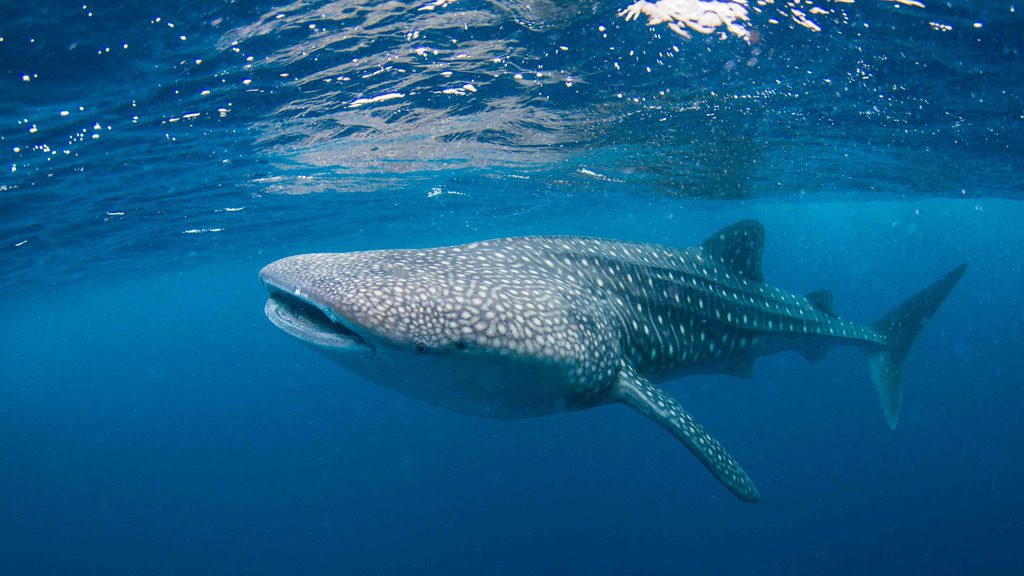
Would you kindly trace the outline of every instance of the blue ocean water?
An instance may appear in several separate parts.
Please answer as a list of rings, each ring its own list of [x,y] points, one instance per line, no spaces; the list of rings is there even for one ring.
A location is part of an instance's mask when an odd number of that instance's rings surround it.
[[[0,3],[0,503],[0,574],[667,574],[680,572],[734,574],[1018,574],[1024,572],[1023,424],[1024,302],[1023,226],[1024,20],[1014,2],[824,1],[305,1],[289,2]],[[767,226],[764,271],[768,282],[794,292],[831,288],[843,316],[870,321],[959,262],[970,261],[969,273],[921,335],[905,365],[903,414],[895,432],[884,423],[859,352],[840,348],[815,367],[793,352],[761,359],[751,380],[699,375],[666,385],[750,472],[765,499],[754,506],[737,501],[666,433],[622,405],[519,421],[480,420],[421,404],[347,374],[275,329],[265,318],[258,270],[274,259],[301,252],[432,246],[521,234],[580,234],[686,246],[741,218],[758,218]]]

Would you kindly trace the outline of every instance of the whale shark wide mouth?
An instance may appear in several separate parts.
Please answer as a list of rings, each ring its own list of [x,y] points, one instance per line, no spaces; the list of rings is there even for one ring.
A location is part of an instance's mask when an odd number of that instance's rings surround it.
[[[288,334],[310,344],[325,348],[357,352],[372,352],[373,348],[368,341],[344,324],[333,319],[320,307],[298,296],[281,291],[269,286],[270,294],[265,306],[265,313],[272,323]]]

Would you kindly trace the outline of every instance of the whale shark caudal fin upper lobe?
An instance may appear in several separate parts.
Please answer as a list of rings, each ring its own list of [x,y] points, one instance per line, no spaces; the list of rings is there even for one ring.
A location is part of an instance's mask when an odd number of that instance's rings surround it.
[[[675,399],[637,373],[631,366],[626,363],[620,371],[610,399],[627,404],[643,414],[671,433],[687,447],[715,477],[740,499],[749,502],[760,501],[760,495],[753,483],[740,466],[707,431],[687,413]]]
[[[902,364],[911,346],[922,328],[933,315],[965,273],[966,263],[955,268],[926,288],[904,301],[871,325],[873,329],[885,336],[888,341],[888,345],[865,345],[863,349],[868,360],[870,375],[887,421],[893,429],[897,425],[902,396],[901,383]]]

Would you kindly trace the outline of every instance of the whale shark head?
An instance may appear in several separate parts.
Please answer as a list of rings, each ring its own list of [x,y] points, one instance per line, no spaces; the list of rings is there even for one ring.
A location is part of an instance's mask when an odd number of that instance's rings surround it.
[[[568,309],[566,298],[547,281],[527,282],[505,267],[472,266],[466,259],[474,259],[470,251],[451,253],[441,250],[385,250],[347,253],[318,253],[293,256],[270,263],[259,274],[270,295],[266,305],[267,316],[283,331],[320,350],[338,353],[374,354],[382,351],[443,354],[470,350],[549,357],[564,356],[572,339],[567,339]]]
[[[436,270],[412,267],[389,251],[371,251],[352,253],[322,253],[297,255],[273,262],[262,269],[259,276],[270,294],[265,309],[270,320],[280,329],[323,352],[362,355],[371,355],[384,348],[422,353],[456,344],[457,337],[449,332],[442,321],[444,304],[451,291]]]
[[[617,358],[607,348],[617,342],[603,324],[604,316],[590,314],[585,300],[566,290],[568,285],[550,272],[532,267],[527,251],[517,247],[514,262],[510,246],[499,243],[478,244],[427,250],[387,250],[345,253],[311,253],[283,258],[264,267],[259,275],[269,294],[265,309],[267,316],[280,329],[362,377],[419,399],[463,412],[493,417],[520,417],[570,408],[578,395],[597,395],[595,379],[610,380]]]

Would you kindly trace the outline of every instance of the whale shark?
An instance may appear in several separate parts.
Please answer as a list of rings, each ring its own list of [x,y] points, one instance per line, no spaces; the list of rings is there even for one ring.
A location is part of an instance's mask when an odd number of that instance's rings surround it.
[[[799,295],[765,284],[761,266],[765,233],[762,223],[745,219],[714,233],[698,246],[684,248],[588,237],[548,236],[502,238],[448,247],[292,255],[263,267],[259,276],[269,295],[264,312],[277,327],[361,377],[427,403],[475,416],[515,419],[590,408],[612,403],[627,404],[672,434],[731,492],[746,502],[760,501],[760,494],[747,473],[660,383],[692,374],[720,373],[751,378],[755,358],[792,349],[816,363],[836,345],[854,345],[865,354],[872,383],[889,426],[896,428],[901,402],[901,368],[913,341],[965,273],[963,263],[874,322],[860,325],[837,314],[830,291]]]

